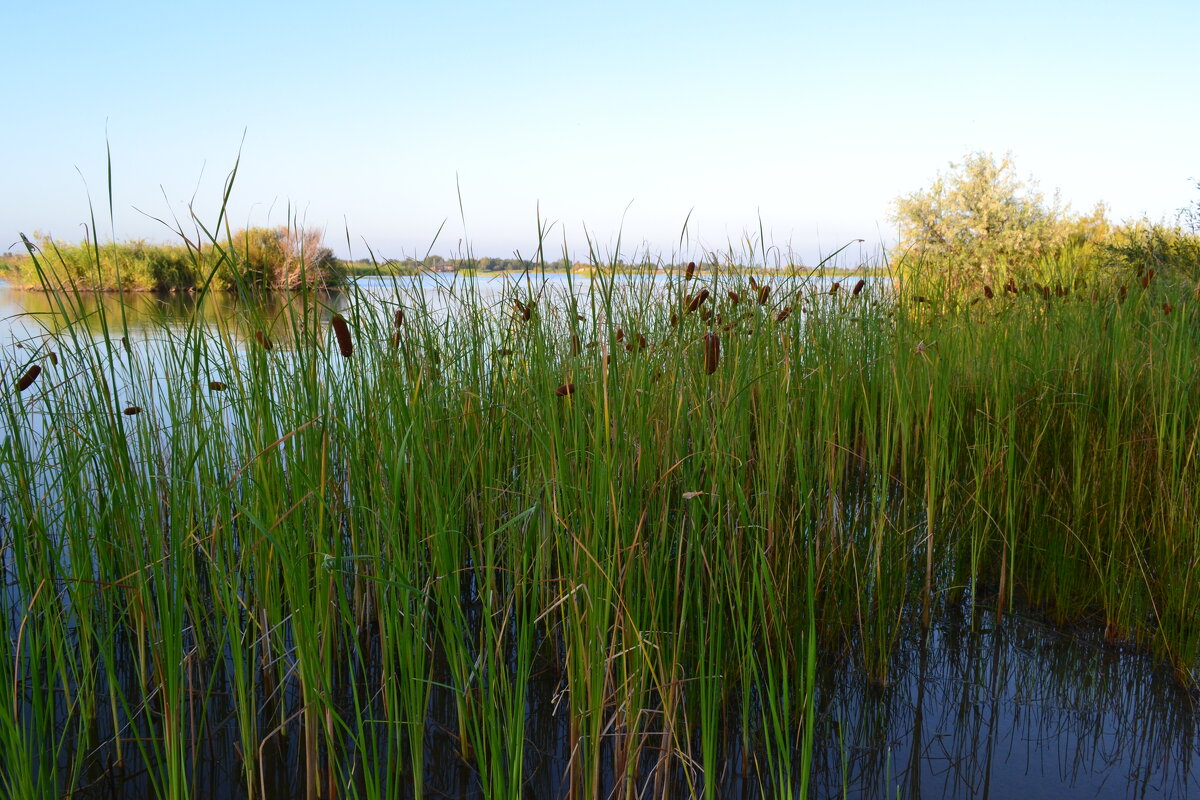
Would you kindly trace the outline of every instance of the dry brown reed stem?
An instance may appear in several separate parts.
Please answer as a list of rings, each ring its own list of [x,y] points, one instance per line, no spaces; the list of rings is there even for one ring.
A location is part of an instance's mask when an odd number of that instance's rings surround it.
[[[569,396],[573,394],[575,390],[575,386],[574,383],[566,383],[557,387],[555,391],[556,395],[560,397]]]
[[[22,392],[34,383],[41,371],[41,367],[35,364],[31,366],[17,382],[16,387],[18,393]]]
[[[720,340],[716,333],[710,332],[706,333],[703,340],[705,369],[706,373],[710,375],[715,372],[719,363],[720,355]]]
[[[852,297],[858,297],[860,293],[861,293],[865,286],[865,279],[859,279],[853,288],[852,293]]]
[[[775,318],[775,322],[780,323],[786,320],[790,314],[792,310],[791,306],[786,307],[776,314]]]
[[[348,358],[353,355],[354,348],[350,330],[347,321],[339,314],[335,314],[330,321],[338,344],[339,350],[342,356]]]
[[[771,291],[771,286],[763,284],[758,290],[758,296],[757,298],[759,305],[765,305],[768,299]]]
[[[693,278],[696,270],[696,265],[694,261],[688,263],[686,270],[685,280],[689,280]]]
[[[994,293],[990,286],[985,284],[983,287],[983,291],[985,298],[989,299],[993,299]]]
[[[142,409],[137,406],[130,405],[123,410],[122,414],[129,416],[133,416],[141,413]]]
[[[223,391],[227,388],[225,383],[218,381],[210,381],[208,385],[211,391]]]
[[[582,350],[580,339],[577,334],[571,334],[571,349],[572,355],[579,355]]]
[[[700,292],[690,298],[685,311],[689,313],[694,311],[709,298],[709,289],[702,289]]]

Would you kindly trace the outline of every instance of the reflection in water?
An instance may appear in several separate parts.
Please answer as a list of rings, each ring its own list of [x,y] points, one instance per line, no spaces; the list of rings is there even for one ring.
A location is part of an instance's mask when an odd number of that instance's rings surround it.
[[[823,701],[824,736],[819,738],[816,797],[875,797],[998,798],[1179,798],[1200,796],[1200,719],[1192,699],[1164,672],[1152,666],[1145,657],[1061,634],[1031,621],[1009,618],[998,630],[971,630],[962,620],[934,628],[926,641],[916,631],[898,650],[894,684],[886,690],[868,689],[849,672],[827,676]]]
[[[915,630],[899,653],[895,683],[884,691],[864,685],[850,665],[827,669],[818,690],[818,731],[811,798],[1025,798],[1183,798],[1200,796],[1198,717],[1191,700],[1144,658],[1053,632],[1035,623],[1010,616],[998,629],[971,631],[963,619],[938,625],[926,639]],[[527,690],[524,787],[530,797],[563,797],[570,752],[565,716],[555,701],[560,675],[549,665],[534,676]],[[431,694],[427,719],[425,790],[429,797],[484,798],[473,770],[460,756],[453,693],[439,686]],[[215,725],[190,745],[196,754],[195,775],[199,796],[244,797],[235,725]],[[262,797],[288,798],[304,795],[303,732],[298,724],[267,739],[260,754]],[[717,798],[753,798],[779,795],[778,788],[758,784],[755,778],[755,758],[735,735],[727,741],[724,773],[712,778]],[[128,752],[125,763],[116,767],[111,752],[101,750],[91,759],[93,784],[81,797],[142,797],[148,790]],[[220,692],[211,694],[205,712],[209,721],[231,720],[234,709]],[[602,790],[611,791],[616,768],[609,753]],[[300,697],[285,691],[281,701],[289,714],[301,706]],[[670,796],[687,796],[687,784],[678,773]],[[262,720],[279,719],[279,709],[264,709]],[[646,779],[639,796],[651,797],[652,780]],[[354,687],[338,687],[349,703]],[[387,754],[360,753],[359,758],[387,758]],[[104,742],[113,731],[96,731]]]

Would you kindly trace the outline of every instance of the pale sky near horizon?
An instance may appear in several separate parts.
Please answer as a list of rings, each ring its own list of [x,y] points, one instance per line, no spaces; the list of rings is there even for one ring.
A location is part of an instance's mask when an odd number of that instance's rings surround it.
[[[0,251],[20,248],[18,234],[39,231],[77,242],[83,235],[90,191],[102,238],[171,240],[171,231],[150,217],[215,222],[225,179],[241,154],[229,208],[233,227],[286,223],[289,208],[308,225],[321,227],[338,255],[395,257],[457,253],[467,241],[477,256],[531,255],[541,214],[550,255],[586,259],[589,236],[602,255],[650,250],[667,258],[678,249],[685,219],[689,236],[679,256],[726,249],[762,229],[770,245],[792,250],[808,263],[858,237],[865,255],[895,240],[889,207],[895,197],[919,189],[969,152],[1012,153],[1019,174],[1083,211],[1104,200],[1113,219],[1167,219],[1200,196],[1200,97],[1193,54],[1200,39],[1200,2],[1191,2],[655,3],[230,3],[24,3],[7,8],[2,88],[8,111],[0,132]],[[109,224],[105,142],[111,149],[114,224]]]

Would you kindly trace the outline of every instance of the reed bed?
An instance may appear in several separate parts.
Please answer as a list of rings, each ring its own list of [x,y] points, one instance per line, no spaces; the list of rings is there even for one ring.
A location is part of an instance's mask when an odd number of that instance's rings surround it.
[[[875,281],[837,292],[821,281],[731,269],[658,276],[569,279],[564,292],[529,274],[489,298],[470,281],[447,281],[440,304],[403,279],[385,295],[350,290],[335,306],[302,292],[269,315],[208,318],[198,310],[188,325],[131,330],[112,317],[91,334],[80,296],[65,292],[44,335],[6,353],[0,559],[5,611],[0,616],[0,788],[7,797],[55,797],[132,786],[154,797],[200,795],[213,738],[232,737],[238,758],[228,778],[246,797],[275,797],[280,761],[300,766],[285,790],[312,798],[519,797],[547,759],[559,765],[552,792],[569,798],[723,796],[734,783],[753,796],[808,796],[820,662],[847,664],[871,684],[884,687],[903,635],[963,607],[973,620],[1031,611],[1057,623],[1087,623],[1168,663],[1181,683],[1194,686],[1200,646],[1200,505],[1196,457],[1200,344],[1194,298],[1163,279],[1086,292],[988,291],[975,303],[928,301]],[[535,746],[529,718],[545,702],[561,726],[553,759]]]

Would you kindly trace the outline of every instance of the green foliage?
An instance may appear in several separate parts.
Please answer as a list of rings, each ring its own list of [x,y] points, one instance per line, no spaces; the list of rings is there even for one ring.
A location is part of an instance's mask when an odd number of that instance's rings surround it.
[[[991,154],[973,153],[958,164],[951,163],[949,173],[939,175],[929,188],[901,197],[895,203],[895,219],[901,226],[898,265],[902,276],[950,296],[982,284],[999,285],[1009,279],[1035,279],[1043,264],[1070,249],[1079,265],[1093,265],[1094,245],[1110,235],[1102,204],[1085,216],[1074,216],[1055,199],[1048,203],[1036,186],[1022,182],[1016,175],[1010,156],[997,162]]]
[[[212,287],[221,290],[238,288],[295,289],[305,286],[335,285],[344,278],[332,252],[322,245],[319,231],[284,228],[252,228],[234,233],[229,241],[220,245],[160,244],[138,241],[103,243],[87,240],[74,244],[35,233],[30,256],[5,259],[3,266],[8,281],[25,288],[68,287],[86,291],[132,290],[167,291],[199,289],[212,274]]]
[[[1143,221],[1121,228],[1106,249],[1115,264],[1121,267],[1126,274],[1133,273],[1139,278],[1152,270],[1157,274],[1194,283],[1200,280],[1200,231],[1188,229],[1179,225],[1168,225]]]
[[[1140,277],[1152,270],[1167,277],[1192,283],[1200,282],[1200,199],[1180,210],[1176,224],[1152,223],[1144,220],[1123,227],[1106,249],[1111,259],[1127,273],[1131,271]]]

